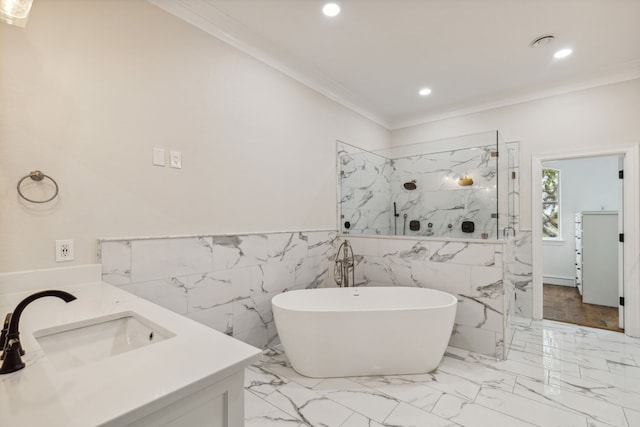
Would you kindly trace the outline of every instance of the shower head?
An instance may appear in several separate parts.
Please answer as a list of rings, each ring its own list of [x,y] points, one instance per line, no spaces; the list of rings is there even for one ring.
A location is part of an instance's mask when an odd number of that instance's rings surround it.
[[[407,190],[414,190],[417,188],[416,181],[417,180],[413,180],[403,184],[403,187]]]

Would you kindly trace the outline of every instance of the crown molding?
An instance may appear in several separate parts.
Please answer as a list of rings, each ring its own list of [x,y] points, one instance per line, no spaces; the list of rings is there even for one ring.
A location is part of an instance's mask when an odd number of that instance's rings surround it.
[[[181,19],[288,76],[304,85],[379,125],[390,131],[524,103],[596,87],[640,78],[640,60],[632,61],[573,82],[569,84],[560,84],[552,88],[534,90],[497,100],[470,103],[466,106],[452,110],[438,110],[394,118],[385,117],[366,107],[370,101],[355,93],[336,81],[321,73],[317,69],[255,33],[231,18],[206,0],[147,0],[152,4]]]
[[[367,105],[368,101],[334,80],[316,70],[312,66],[279,47],[261,37],[239,23],[205,0],[147,0],[152,4],[181,19],[288,76],[306,86],[383,127],[389,130],[389,122],[383,117],[362,105]]]
[[[421,114],[389,121],[391,131],[466,115],[510,106],[574,92],[631,80],[640,79],[640,59],[623,64],[594,77],[586,78],[570,84],[564,84],[548,89],[533,91],[520,95],[486,103],[479,103],[450,111],[446,111]]]

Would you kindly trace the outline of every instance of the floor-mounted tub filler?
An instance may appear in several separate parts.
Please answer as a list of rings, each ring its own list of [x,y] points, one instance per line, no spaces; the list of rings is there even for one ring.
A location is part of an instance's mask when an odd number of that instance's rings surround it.
[[[451,335],[455,317],[457,300],[453,295],[433,289],[406,287],[350,287],[297,290],[277,295],[272,299],[273,311],[277,330],[284,349],[294,369],[303,375],[316,378],[335,377],[426,373],[434,370],[442,359]]]

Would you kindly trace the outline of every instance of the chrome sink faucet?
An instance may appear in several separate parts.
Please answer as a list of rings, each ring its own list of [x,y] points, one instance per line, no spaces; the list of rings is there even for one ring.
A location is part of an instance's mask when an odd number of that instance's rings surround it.
[[[61,298],[67,303],[77,299],[72,294],[58,290],[45,290],[33,294],[25,298],[18,304],[13,313],[8,314],[5,320],[5,326],[8,320],[8,327],[2,331],[1,343],[3,351],[2,356],[3,363],[0,369],[0,374],[6,374],[17,371],[25,367],[24,361],[23,363],[20,356],[25,354],[20,343],[19,336],[19,322],[21,314],[28,304],[40,298],[49,296]]]

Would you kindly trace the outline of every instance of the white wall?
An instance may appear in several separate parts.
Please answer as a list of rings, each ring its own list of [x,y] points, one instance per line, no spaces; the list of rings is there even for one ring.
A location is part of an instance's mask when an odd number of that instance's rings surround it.
[[[561,217],[560,230],[560,241],[543,241],[543,265],[544,283],[559,284],[575,284],[575,228],[574,223],[575,213],[586,211],[618,211],[618,156],[613,156],[576,159],[544,162],[542,167],[560,170],[560,213]]]
[[[96,239],[105,237],[336,229],[335,140],[340,139],[368,149],[387,147],[390,132],[321,95],[142,0],[36,1],[26,29],[0,24],[0,272],[53,266],[54,239],[75,238],[76,264],[95,262]],[[33,205],[18,199],[15,186],[20,178],[35,168],[55,178],[61,187],[58,199],[46,205]],[[151,166],[152,147],[183,151],[182,170]]]
[[[623,146],[640,143],[640,79],[628,81],[565,94],[510,106],[433,122],[392,131],[392,146],[433,140],[495,129],[499,130],[505,141],[520,141],[521,176],[520,193],[521,229],[531,228],[531,159],[533,154],[549,153]]]

